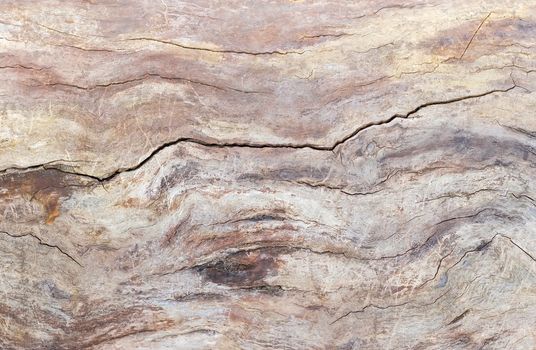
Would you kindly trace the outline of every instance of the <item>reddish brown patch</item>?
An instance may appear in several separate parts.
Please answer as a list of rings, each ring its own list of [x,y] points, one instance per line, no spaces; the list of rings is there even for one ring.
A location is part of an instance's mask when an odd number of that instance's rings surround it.
[[[131,198],[127,198],[127,199],[120,202],[117,204],[119,205],[126,208],[136,208],[141,206],[141,202],[139,198],[135,198],[129,197]]]
[[[13,199],[18,197],[22,197],[36,201],[42,205],[44,210],[44,222],[47,224],[52,224],[56,218],[60,216],[61,200],[63,198],[69,197],[77,186],[83,186],[88,183],[74,176],[66,174],[54,169],[49,169],[45,170],[38,170],[20,173],[6,174],[0,177],[0,198]]]
[[[483,13],[480,18],[465,22],[458,26],[450,28],[446,30],[438,32],[438,35],[422,44],[422,48],[428,52],[431,47],[433,55],[456,61],[462,57],[467,61],[472,61],[485,54],[489,51],[495,52],[506,49],[511,45],[521,42],[529,42],[536,31],[536,26],[534,23],[511,18],[503,19],[497,19],[493,13],[490,15]]]
[[[411,286],[408,286],[404,285],[402,286],[394,286],[390,288],[392,294],[394,294],[407,290],[411,288]]]
[[[71,329],[72,338],[68,339],[64,342],[70,348],[91,347],[109,341],[129,336],[135,334],[160,331],[171,328],[176,323],[172,320],[167,318],[159,312],[162,308],[150,306],[142,307],[143,306],[124,308],[107,309],[99,305],[92,305],[93,310],[88,310],[90,314],[81,316]]]
[[[251,323],[251,320],[243,310],[244,309],[238,308],[233,308],[229,313],[229,318],[232,322],[236,322],[248,324]]]
[[[38,201],[44,206],[46,217],[45,224],[52,224],[55,220],[60,214],[60,210],[59,195],[58,193],[53,191],[53,192],[43,194],[38,196]]]
[[[183,220],[183,221],[176,225],[169,228],[162,240],[161,246],[163,247],[167,247],[171,245],[177,235],[189,220],[189,216]]]

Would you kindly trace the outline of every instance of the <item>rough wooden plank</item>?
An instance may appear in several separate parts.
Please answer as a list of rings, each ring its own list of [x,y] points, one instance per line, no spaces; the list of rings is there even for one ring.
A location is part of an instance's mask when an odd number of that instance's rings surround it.
[[[0,5],[0,292],[0,349],[531,349],[536,347],[536,169],[536,80],[536,5],[531,1],[203,1],[1,1]]]

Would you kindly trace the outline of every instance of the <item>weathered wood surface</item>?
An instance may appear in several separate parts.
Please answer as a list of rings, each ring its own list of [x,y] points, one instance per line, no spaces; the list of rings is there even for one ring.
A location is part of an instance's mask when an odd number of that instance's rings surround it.
[[[351,1],[101,1],[5,0],[0,3],[0,345],[1,349],[536,349],[536,92],[536,4],[533,0]]]

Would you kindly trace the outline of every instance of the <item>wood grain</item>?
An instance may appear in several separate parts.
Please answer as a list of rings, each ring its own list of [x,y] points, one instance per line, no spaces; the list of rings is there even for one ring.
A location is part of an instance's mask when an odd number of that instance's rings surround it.
[[[0,5],[0,349],[536,349],[536,92],[536,4],[531,0],[277,1],[7,0]]]

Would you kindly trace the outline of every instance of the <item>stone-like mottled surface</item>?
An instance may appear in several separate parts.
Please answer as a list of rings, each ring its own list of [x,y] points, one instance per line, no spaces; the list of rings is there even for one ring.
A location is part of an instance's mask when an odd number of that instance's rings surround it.
[[[536,116],[536,5],[532,0],[352,1],[99,1],[8,0],[0,2],[0,310],[0,349],[536,349]]]

